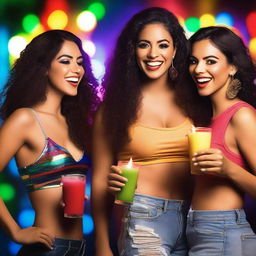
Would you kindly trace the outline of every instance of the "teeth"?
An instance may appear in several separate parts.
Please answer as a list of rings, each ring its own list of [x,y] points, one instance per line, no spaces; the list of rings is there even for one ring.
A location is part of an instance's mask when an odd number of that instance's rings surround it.
[[[162,62],[158,61],[154,61],[156,62],[146,62],[146,64],[153,67],[158,66],[162,64]]]
[[[79,79],[76,77],[70,77],[65,79],[67,80],[65,81],[74,82],[78,82]]]
[[[201,83],[208,82],[212,79],[210,78],[200,78],[196,80],[198,81],[197,82]]]

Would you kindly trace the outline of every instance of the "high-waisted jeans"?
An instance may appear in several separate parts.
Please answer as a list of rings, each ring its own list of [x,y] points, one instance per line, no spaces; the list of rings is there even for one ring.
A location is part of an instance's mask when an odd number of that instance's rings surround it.
[[[69,239],[55,238],[54,243],[53,250],[48,249],[46,246],[40,243],[28,245],[23,245],[19,251],[17,255],[18,256],[30,256],[28,255],[35,256],[84,256],[85,254],[85,240],[75,240]]]
[[[244,210],[228,210],[226,211],[189,211],[187,223],[187,236],[189,249],[189,256],[256,256],[256,236],[253,232],[247,220]]]
[[[128,208],[123,220],[123,225],[121,234],[119,240],[119,251],[121,256],[169,256],[171,255],[176,256],[187,256],[187,245],[185,233],[186,225],[186,218],[189,206],[188,202],[180,200],[171,200],[154,197],[138,194],[136,194],[134,201]]]

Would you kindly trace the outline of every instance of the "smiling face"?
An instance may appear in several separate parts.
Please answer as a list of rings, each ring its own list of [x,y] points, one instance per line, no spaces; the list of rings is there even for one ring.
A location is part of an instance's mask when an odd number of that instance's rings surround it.
[[[235,75],[236,69],[233,65],[229,63],[225,55],[208,39],[206,39],[199,41],[195,42],[192,47],[192,55],[190,59],[189,71],[195,82],[197,86],[199,94],[202,96],[209,96],[214,94],[219,91],[225,93],[230,82],[231,75]]]
[[[63,45],[58,53],[54,58],[51,63],[50,67],[48,71],[49,89],[53,89],[53,90],[58,92],[63,95],[75,96],[77,93],[77,89],[80,82],[84,74],[84,69],[82,65],[83,61],[82,55],[78,47],[74,42],[70,41],[64,41]]]
[[[153,79],[157,79],[163,77],[167,78],[168,74],[168,70],[171,66],[172,60],[175,55],[175,49],[173,44],[173,40],[170,34],[163,24],[156,23],[158,24],[150,24],[145,26],[140,33],[137,44],[136,49],[137,62],[140,68],[145,74],[148,78]]]

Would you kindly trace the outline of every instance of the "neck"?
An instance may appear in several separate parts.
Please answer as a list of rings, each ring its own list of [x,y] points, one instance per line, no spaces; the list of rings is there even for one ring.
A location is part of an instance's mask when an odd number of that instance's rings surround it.
[[[170,82],[167,77],[162,77],[158,79],[150,79],[148,80],[143,83],[143,91],[151,91],[155,93],[165,91],[170,91],[170,88],[174,87],[170,84]]]

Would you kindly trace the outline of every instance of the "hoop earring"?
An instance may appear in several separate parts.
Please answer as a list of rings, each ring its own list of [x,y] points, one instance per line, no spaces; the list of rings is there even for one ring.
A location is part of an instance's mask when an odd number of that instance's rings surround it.
[[[178,72],[174,66],[173,64],[173,60],[172,59],[171,67],[170,67],[168,72],[169,74],[169,76],[172,81],[176,80],[177,76],[178,76]]]
[[[234,99],[238,94],[242,87],[241,81],[238,79],[234,79],[233,75],[232,77],[231,75],[232,79],[229,85],[228,86],[226,93],[226,97],[229,99]]]

